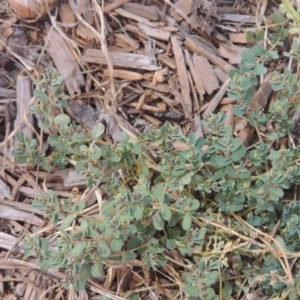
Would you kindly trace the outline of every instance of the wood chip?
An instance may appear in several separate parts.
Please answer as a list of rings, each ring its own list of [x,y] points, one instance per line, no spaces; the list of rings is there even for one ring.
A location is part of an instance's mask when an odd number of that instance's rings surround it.
[[[13,200],[13,196],[12,198],[11,193],[9,186],[0,178],[0,189],[1,193],[0,195],[0,199],[6,199]]]
[[[216,77],[212,68],[207,59],[204,57],[194,54],[193,57],[193,62],[195,66],[196,71],[201,79],[201,80],[206,91],[209,95],[213,93],[213,91],[214,91],[219,88],[219,85],[217,77]]]
[[[98,44],[100,41],[99,36],[97,35],[92,31],[88,28],[82,24],[78,24],[78,26],[76,26],[76,34],[80,37],[85,41],[91,40],[95,40]]]
[[[190,70],[196,87],[201,99],[202,100],[203,100],[205,92],[205,90],[201,77],[198,72],[193,61],[192,60],[191,56],[187,49],[185,49],[185,57]]]
[[[229,79],[225,81],[217,93],[209,103],[208,107],[207,108],[203,114],[203,116],[202,114],[203,119],[207,119],[214,111],[222,99],[224,94],[226,93],[228,85],[229,85],[231,79],[229,77]]]
[[[17,81],[17,103],[16,101],[17,109],[17,114],[14,123],[14,128],[18,128],[18,127],[24,120],[25,124],[18,130],[25,134],[30,138],[34,137],[33,136],[33,132],[26,124],[32,125],[34,120],[33,115],[32,115],[28,113],[29,107],[30,102],[32,97],[32,83],[30,78],[25,76],[18,76]]]
[[[25,212],[21,210],[2,204],[0,204],[0,219],[4,219],[20,221],[25,222],[38,226],[42,226],[46,223],[45,222],[44,220],[34,215],[33,213]]]
[[[138,25],[142,32],[148,36],[156,39],[164,41],[168,41],[172,32],[165,30],[162,29],[149,26],[142,23],[138,23]]]
[[[144,55],[129,53],[120,52],[114,51],[109,52],[110,56],[112,65],[114,66],[130,68],[147,70],[152,71],[161,69],[161,67],[157,65],[157,63],[155,59],[151,57]],[[85,62],[107,65],[107,60],[103,51],[95,49],[87,49],[84,55],[81,56],[81,60]]]
[[[140,81],[144,79],[148,80],[152,80],[153,76],[153,75],[149,77],[150,76],[145,75],[135,72],[124,70],[114,69],[113,72],[113,77],[116,78],[123,79],[129,81]],[[110,77],[110,73],[108,69],[103,70],[103,74],[104,76],[109,78]]]
[[[226,73],[228,73],[229,69],[230,70],[235,68],[230,64],[225,61],[219,57],[204,49],[202,45],[196,40],[189,36],[186,36],[185,42],[185,46],[193,53],[197,53],[204,56],[205,57],[212,63],[219,67]]]
[[[113,3],[109,4],[104,7],[104,13],[109,13],[115,9],[121,6],[126,3],[132,1],[130,0],[117,0],[113,1]]]
[[[192,11],[192,5],[194,1],[195,0],[178,0],[173,7],[171,7],[169,12],[172,17],[177,21],[179,22],[183,20],[184,19],[183,14],[185,15],[189,15]]]
[[[66,42],[58,33],[53,27],[52,31],[49,24],[45,22],[45,26],[47,34],[45,38],[45,42],[47,42],[47,48],[54,62],[59,74],[63,76],[66,86],[70,95],[79,94],[81,93],[81,86],[85,86],[85,81],[73,52],[70,49]]]
[[[230,33],[229,36],[229,40],[234,43],[245,44],[249,43],[247,41],[244,33]]]
[[[181,87],[181,92],[184,104],[183,108],[185,112],[186,115],[191,113],[192,111],[192,104],[190,96],[190,89],[188,77],[184,58],[181,46],[176,36],[172,36],[171,39],[172,45],[177,67],[177,72],[179,79]]]
[[[237,23],[255,24],[256,24],[256,18],[257,17],[246,14],[245,15],[241,14],[222,14],[221,17],[223,21],[227,21]]]
[[[166,84],[158,84],[154,85],[152,82],[146,81],[142,81],[141,83],[141,87],[142,86],[146,88],[150,89],[163,93],[169,93],[170,89],[168,85]]]
[[[147,19],[151,21],[159,21],[160,15],[159,9],[155,6],[154,5],[148,6],[143,4],[135,3],[127,3],[122,6],[122,8],[125,10],[131,13]]]

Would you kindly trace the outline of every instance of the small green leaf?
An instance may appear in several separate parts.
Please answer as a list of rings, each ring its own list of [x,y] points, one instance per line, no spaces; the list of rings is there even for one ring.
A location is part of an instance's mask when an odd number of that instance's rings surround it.
[[[237,162],[239,161],[245,156],[246,152],[246,147],[243,145],[241,145],[237,150],[232,153],[232,161]]]
[[[263,30],[259,30],[261,31],[257,32],[256,37],[256,41],[259,41],[257,42],[262,41],[263,41],[265,36],[265,31]]]
[[[36,96],[40,101],[41,99],[41,102],[45,102],[44,103],[49,101],[49,98],[48,97],[43,91],[35,89],[33,93],[35,97]]]
[[[179,184],[182,185],[187,185],[191,182],[192,178],[190,174],[191,173],[187,173],[181,177],[178,181]]]
[[[182,228],[185,230],[189,230],[191,228],[192,220],[191,215],[190,213],[186,213],[183,219],[182,224]]]
[[[70,117],[66,114],[61,114],[57,116],[54,119],[54,123],[58,125],[68,125],[71,121]]]
[[[105,258],[109,256],[111,252],[110,249],[104,240],[100,240],[98,244],[98,248],[101,255],[101,256]]]
[[[188,283],[187,283],[184,288],[184,291],[189,295],[193,297],[198,297],[200,295],[199,291],[197,287],[192,285]]]
[[[254,41],[254,35],[252,31],[247,30],[245,33],[245,36],[248,43],[250,43]]]
[[[75,203],[72,208],[75,213],[77,214],[82,212],[85,207],[85,203],[84,201],[80,201],[76,203]]]
[[[285,17],[283,16],[279,13],[273,13],[272,16],[273,21],[276,23],[284,23],[285,21]]]
[[[241,108],[237,106],[236,105],[233,109],[233,111],[234,115],[240,117],[238,116],[242,116],[246,114],[247,110],[248,110],[246,106],[243,108]]]
[[[122,249],[123,245],[123,241],[120,239],[112,239],[110,245],[111,250],[115,252],[119,252]]]
[[[52,123],[52,122],[51,118],[44,116],[38,121],[38,124],[39,128],[44,129],[48,128]]]
[[[267,73],[268,69],[261,64],[257,63],[256,64],[254,70],[255,74],[259,76]]]
[[[74,215],[72,214],[68,215],[63,219],[63,220],[61,224],[61,228],[64,229],[68,228],[73,221],[74,219]]]
[[[87,243],[85,242],[79,242],[81,243],[76,244],[74,248],[73,248],[71,252],[71,256],[76,257],[78,257],[83,254],[83,250],[85,249]]]
[[[267,52],[263,46],[259,45],[256,45],[251,48],[251,49],[254,55],[257,56],[261,56],[265,54]]]
[[[97,261],[99,262],[93,264],[92,267],[91,272],[92,276],[96,278],[100,277],[103,273],[103,263],[101,261]]]
[[[161,212],[162,216],[165,221],[170,221],[170,220],[172,216],[171,212],[168,205],[166,203],[162,203],[161,206]]]
[[[82,280],[86,280],[90,277],[91,273],[91,266],[90,266],[87,264],[82,264],[82,265],[79,272],[80,276]]]
[[[97,139],[102,136],[103,132],[104,134],[105,129],[104,125],[101,123],[96,123],[92,130],[91,134],[93,139]]]
[[[152,221],[155,228],[160,231],[161,230],[164,228],[164,220],[160,213],[158,212],[156,212],[153,217]]]
[[[137,256],[138,255],[134,252],[130,251],[128,252],[124,252],[122,255],[122,260],[125,261],[129,261],[135,259]]]

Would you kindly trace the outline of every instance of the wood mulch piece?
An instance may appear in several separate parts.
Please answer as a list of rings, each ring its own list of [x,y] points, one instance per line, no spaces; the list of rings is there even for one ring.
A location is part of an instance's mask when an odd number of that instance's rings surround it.
[[[206,133],[200,122],[212,113],[222,110],[227,112],[227,125],[233,126],[233,132],[247,144],[252,136],[246,120],[233,116],[232,109],[235,102],[225,97],[229,80],[227,74],[240,60],[240,53],[247,45],[244,35],[245,29],[256,25],[256,0],[242,1],[246,5],[237,7],[234,0],[213,1],[203,0],[163,0],[119,0],[105,1],[104,9],[94,0],[67,1],[60,4],[52,14],[35,22],[26,22],[18,19],[11,10],[7,0],[2,0],[0,4],[0,160],[2,167],[0,173],[0,299],[39,299],[50,287],[50,299],[61,299],[66,293],[59,285],[62,275],[58,272],[42,272],[34,261],[24,257],[21,245],[24,237],[48,228],[51,224],[44,219],[40,211],[32,208],[31,203],[38,191],[46,192],[50,188],[60,197],[71,197],[73,188],[86,189],[86,180],[71,168],[50,174],[17,166],[10,153],[15,144],[15,134],[21,130],[32,137],[39,133],[33,118],[27,111],[32,102],[33,81],[43,74],[47,66],[54,66],[64,78],[66,91],[71,98],[66,112],[87,130],[91,129],[100,115],[105,119],[108,133],[114,143],[120,141],[122,130],[136,137],[150,125],[159,127],[167,120],[180,126],[185,134],[194,130],[199,137]],[[100,286],[109,290],[117,279],[128,276],[131,290],[142,285],[141,278],[124,268],[119,271],[113,271],[104,283],[98,282],[98,288],[89,288],[80,294],[81,299],[92,299],[100,294]],[[170,299],[179,292],[175,283],[173,288],[165,277],[148,278],[149,287],[161,287],[157,294],[162,299]],[[259,90],[255,99],[262,108],[268,95],[268,81],[265,82],[266,90]],[[175,278],[175,271],[170,265],[167,273]],[[90,203],[95,201],[95,196],[91,194]],[[144,270],[144,278],[150,275]]]

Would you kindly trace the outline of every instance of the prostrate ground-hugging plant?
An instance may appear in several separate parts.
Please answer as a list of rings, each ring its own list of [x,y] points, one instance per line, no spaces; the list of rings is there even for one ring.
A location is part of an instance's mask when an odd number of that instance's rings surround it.
[[[40,194],[33,203],[34,207],[40,208],[57,228],[55,241],[44,237],[30,236],[24,244],[25,255],[36,255],[40,266],[44,269],[56,268],[64,271],[66,288],[72,284],[77,290],[84,289],[88,279],[101,277],[112,260],[130,263],[134,258],[142,261],[148,269],[164,271],[163,267],[168,264],[180,275],[181,281],[173,279],[183,288],[174,299],[242,299],[290,299],[298,299],[300,292],[300,271],[297,259],[300,251],[300,201],[281,202],[284,192],[300,182],[300,146],[293,149],[279,148],[275,141],[286,136],[294,127],[290,114],[299,110],[299,95],[300,82],[298,69],[274,73],[271,86],[277,98],[267,112],[251,109],[258,76],[267,73],[269,62],[280,58],[276,50],[288,33],[287,24],[291,23],[295,33],[300,19],[288,13],[289,6],[284,6],[281,13],[274,14],[273,21],[278,24],[270,28],[269,36],[271,47],[269,51],[258,44],[243,52],[239,70],[230,71],[231,82],[227,94],[238,102],[233,112],[238,116],[247,115],[250,123],[257,130],[260,141],[247,150],[240,140],[232,135],[232,128],[224,126],[226,116],[223,112],[212,115],[202,123],[211,131],[206,137],[197,138],[193,132],[185,137],[179,128],[166,122],[162,128],[146,131],[136,140],[131,140],[124,134],[122,142],[117,145],[109,145],[102,140],[104,126],[98,122],[91,132],[85,132],[66,115],[52,112],[66,106],[62,78],[52,69],[47,69],[43,82],[37,82],[35,94],[37,101],[30,111],[37,116],[41,129],[55,125],[58,133],[48,136],[47,141],[52,148],[49,156],[39,151],[37,141],[18,133],[19,147],[13,152],[19,163],[40,166],[49,171],[54,166],[63,168],[69,164],[75,165],[77,172],[86,176],[90,188],[101,186],[107,193],[99,205],[100,214],[96,219],[85,215],[85,200],[76,201],[72,198],[60,199],[50,190],[48,194]],[[300,38],[295,36],[291,51],[284,54],[300,61]],[[128,291],[125,298],[136,299],[136,291]],[[266,125],[273,129],[262,135]],[[260,30],[255,37],[258,41],[263,35]],[[178,151],[177,144],[184,150]]]

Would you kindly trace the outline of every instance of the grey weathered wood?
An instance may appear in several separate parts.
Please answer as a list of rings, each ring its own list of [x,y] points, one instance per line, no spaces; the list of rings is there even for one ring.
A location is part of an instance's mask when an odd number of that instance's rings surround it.
[[[148,70],[153,71],[161,69],[157,64],[156,59],[148,56],[137,54],[120,52],[116,51],[109,51],[111,60],[113,66],[116,66],[130,68]],[[88,49],[82,57],[81,55],[81,60],[85,62],[95,63],[98,64],[107,65],[107,60],[103,51],[96,49]]]
[[[51,56],[58,71],[58,73],[62,75],[67,88],[70,95],[79,94],[81,93],[81,86],[85,86],[85,80],[81,72],[77,61],[73,53],[66,42],[53,27],[52,31],[49,24],[45,22],[45,26],[47,34],[45,40],[47,43],[47,49]]]

